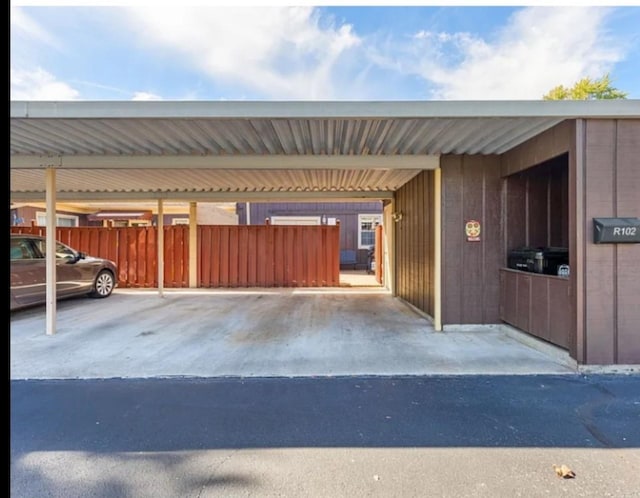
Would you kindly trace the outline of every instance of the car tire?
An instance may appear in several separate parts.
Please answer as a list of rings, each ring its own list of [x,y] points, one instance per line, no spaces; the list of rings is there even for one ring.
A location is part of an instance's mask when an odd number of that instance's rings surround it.
[[[104,298],[110,296],[114,289],[116,284],[114,276],[112,272],[108,270],[103,270],[96,276],[90,296],[97,298]]]

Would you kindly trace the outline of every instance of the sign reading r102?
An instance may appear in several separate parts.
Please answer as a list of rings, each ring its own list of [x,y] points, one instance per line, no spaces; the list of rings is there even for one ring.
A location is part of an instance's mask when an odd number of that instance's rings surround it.
[[[640,220],[637,218],[594,218],[593,221],[594,236],[593,240],[595,244],[610,243],[640,243]]]
[[[614,227],[613,230],[613,235],[616,236],[631,236],[636,235],[637,229],[637,227]]]

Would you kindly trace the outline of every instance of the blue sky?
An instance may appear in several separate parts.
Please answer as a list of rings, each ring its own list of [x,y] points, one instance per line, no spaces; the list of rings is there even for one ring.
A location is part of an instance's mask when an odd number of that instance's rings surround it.
[[[471,4],[454,7],[421,5],[404,7],[356,6],[270,5],[232,8],[200,2],[129,2],[128,6],[106,3],[81,5],[66,1],[66,7],[49,2],[11,2],[10,64],[11,100],[455,100],[538,99],[556,84],[570,85],[582,77],[598,77],[609,72],[615,87],[627,92],[629,98],[640,99],[640,6],[570,5],[565,7],[529,6],[478,6]]]

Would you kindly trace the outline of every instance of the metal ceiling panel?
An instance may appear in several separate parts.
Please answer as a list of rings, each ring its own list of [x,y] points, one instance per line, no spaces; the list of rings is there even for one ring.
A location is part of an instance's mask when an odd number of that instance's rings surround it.
[[[116,175],[113,170],[62,170],[57,171],[56,178],[57,190],[59,194],[78,192],[107,193],[159,192],[172,193],[221,193],[265,192],[272,193],[295,192],[393,192],[416,175],[420,170],[253,170],[247,169],[234,171],[224,170],[119,170]],[[16,199],[20,199],[21,194],[45,193],[45,176],[43,170],[24,169],[12,171],[10,180],[12,196]]]
[[[57,192],[116,193],[172,193],[387,192],[396,190],[423,168],[428,170],[444,154],[501,154],[568,118],[640,118],[640,100],[623,101],[530,101],[314,102],[191,102],[187,101],[131,102],[11,102],[10,131],[11,195],[44,193],[43,167],[57,167]]]
[[[506,144],[513,144],[516,136],[522,141],[560,122],[560,118],[452,118],[363,120],[357,119],[310,120],[288,119],[247,120],[229,119],[216,120],[196,119],[19,119],[13,118],[10,127],[10,154],[15,155],[225,155],[233,154],[250,155],[278,154],[293,155],[383,155],[469,153],[493,154],[503,150]]]

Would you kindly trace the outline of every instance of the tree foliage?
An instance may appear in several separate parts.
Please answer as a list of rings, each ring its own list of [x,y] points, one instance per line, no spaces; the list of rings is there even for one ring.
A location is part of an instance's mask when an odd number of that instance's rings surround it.
[[[583,78],[576,82],[572,87],[568,88],[562,85],[556,86],[543,96],[543,100],[592,100],[615,99],[625,99],[628,94],[613,87],[608,73],[603,76],[598,79],[592,79],[588,77]]]

